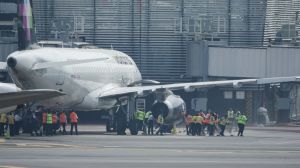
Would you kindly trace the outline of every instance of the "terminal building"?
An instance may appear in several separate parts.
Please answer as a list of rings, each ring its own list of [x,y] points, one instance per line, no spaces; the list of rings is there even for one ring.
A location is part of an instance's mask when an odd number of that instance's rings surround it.
[[[113,48],[129,55],[135,60],[144,78],[155,80],[165,83],[189,82],[230,79],[253,78],[300,75],[300,68],[298,64],[300,60],[299,22],[300,0],[84,0],[32,0],[34,17],[35,37],[37,41],[46,40],[52,40],[68,42],[81,41],[87,42],[102,48]],[[278,122],[287,122],[300,119],[300,92],[297,84],[281,84],[283,85],[253,86],[244,86],[239,88],[225,87],[202,89],[192,91],[188,93],[178,92],[185,98],[189,111],[210,110],[224,115],[226,110],[231,107],[246,113],[249,117],[251,122],[257,123],[259,116],[257,112],[258,107],[264,106],[268,109],[271,120]],[[1,0],[0,5],[0,57],[3,62],[10,52],[17,50],[18,46],[16,13],[18,0]]]

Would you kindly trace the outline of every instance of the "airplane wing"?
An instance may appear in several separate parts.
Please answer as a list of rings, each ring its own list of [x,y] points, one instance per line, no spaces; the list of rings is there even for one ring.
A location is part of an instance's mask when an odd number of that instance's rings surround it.
[[[189,90],[197,88],[201,88],[219,86],[228,86],[239,87],[243,85],[244,84],[269,84],[273,83],[292,82],[299,82],[300,80],[300,76],[293,76],[291,77],[276,77],[272,78],[250,79],[233,80],[215,81],[199,82],[185,83],[171,84],[161,85],[145,86],[127,87],[123,87],[113,88],[109,90],[102,92],[99,98],[115,97],[116,96],[126,95],[132,93],[142,94],[144,92],[153,92],[159,89],[180,90],[180,89]]]
[[[0,108],[3,108],[13,106],[20,104],[37,100],[42,100],[64,95],[65,94],[56,90],[46,89],[35,89],[33,90],[25,90],[16,92],[12,92],[0,93]]]

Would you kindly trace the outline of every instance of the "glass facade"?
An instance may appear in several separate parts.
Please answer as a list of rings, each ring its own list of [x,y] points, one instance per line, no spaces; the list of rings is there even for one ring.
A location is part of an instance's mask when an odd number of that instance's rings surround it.
[[[125,52],[133,58],[139,67],[145,79],[149,79],[158,80],[164,83],[179,82],[185,82],[193,80],[185,76],[187,69],[187,44],[191,41],[204,39],[210,41],[210,44],[226,46],[239,46],[250,47],[267,45],[269,40],[276,41],[277,37],[297,37],[299,28],[298,23],[298,14],[297,10],[300,9],[300,0],[83,0],[33,0],[33,8],[37,40],[54,40],[71,41],[84,40],[99,47],[116,49]]]

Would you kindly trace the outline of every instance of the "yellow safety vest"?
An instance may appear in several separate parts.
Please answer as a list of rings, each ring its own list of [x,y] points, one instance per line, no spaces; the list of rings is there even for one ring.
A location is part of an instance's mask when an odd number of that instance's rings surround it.
[[[1,113],[0,118],[0,123],[1,123],[5,124],[7,121],[6,114],[5,113]]]
[[[145,117],[145,112],[137,110],[139,111],[136,112],[136,116],[135,116],[137,120],[139,120],[143,121]]]
[[[203,120],[204,120],[202,116],[197,116],[196,118],[196,122],[202,124]]]
[[[247,121],[247,117],[244,115],[240,115],[237,120],[238,124],[242,124],[245,125]]]
[[[52,124],[52,114],[51,113],[47,113],[47,124]]]
[[[8,115],[8,123],[9,125],[13,125],[14,123],[14,116],[12,115]]]

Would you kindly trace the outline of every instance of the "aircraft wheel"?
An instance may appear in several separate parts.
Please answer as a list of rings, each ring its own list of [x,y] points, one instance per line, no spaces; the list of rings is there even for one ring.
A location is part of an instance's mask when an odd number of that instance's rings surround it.
[[[129,128],[130,130],[131,135],[137,135],[138,133],[138,125],[136,121],[135,120],[131,120]]]
[[[109,121],[107,121],[106,124],[106,132],[111,132],[111,125]]]
[[[126,115],[124,114],[125,113],[121,111],[117,113],[117,121],[116,125],[117,135],[126,135],[125,131],[126,129]]]

